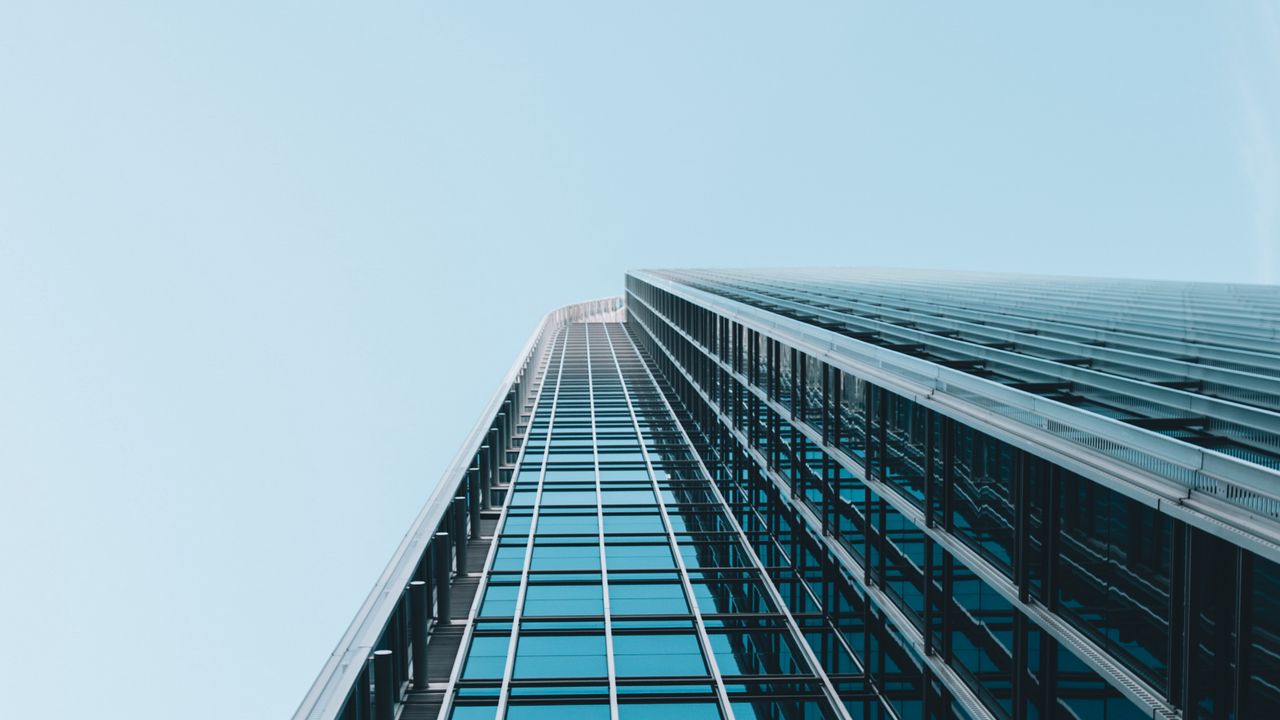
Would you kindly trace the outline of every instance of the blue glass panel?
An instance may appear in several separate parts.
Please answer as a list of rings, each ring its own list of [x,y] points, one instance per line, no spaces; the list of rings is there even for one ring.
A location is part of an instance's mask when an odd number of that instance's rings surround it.
[[[602,501],[604,505],[639,505],[648,507],[656,505],[656,500],[652,489],[618,489],[602,491]]]
[[[648,634],[644,635],[615,635],[613,641],[615,668],[619,676],[662,676],[705,675],[707,671],[695,634]]]
[[[597,585],[540,585],[527,586],[524,609],[524,615],[541,616],[586,615],[603,615],[603,607],[602,588]]]
[[[594,534],[598,532],[597,518],[594,514],[586,515],[544,515],[539,516],[537,531],[538,536],[557,534]]]
[[[660,514],[655,514],[631,515],[619,515],[613,514],[605,516],[605,534],[629,534],[652,533],[665,533],[665,528]]]
[[[517,571],[522,570],[523,566],[525,551],[525,546],[521,545],[508,545],[504,546],[499,546],[494,558],[494,562],[492,568],[495,571]]]
[[[607,675],[604,637],[600,635],[574,636],[542,636],[522,635],[518,643],[514,673],[515,678],[590,677],[603,677]]]
[[[597,505],[595,490],[571,490],[565,491],[561,490],[550,492],[544,490],[541,500],[542,508],[566,506],[593,506]]]
[[[532,520],[530,515],[508,514],[503,527],[502,535],[504,538],[509,537],[527,537]]]
[[[611,583],[609,590],[611,613],[620,615],[635,614],[686,614],[690,612],[681,585],[673,583],[637,584]]]
[[[703,702],[699,703],[649,703],[643,704],[619,703],[619,720],[670,720],[675,717],[684,720],[720,720],[721,716],[718,706],[715,702]]]
[[[806,672],[794,655],[792,644],[782,632],[715,632],[710,634],[709,638],[718,668],[722,675],[797,674]]]
[[[714,696],[715,690],[713,685],[702,683],[687,684],[689,683],[657,685],[645,684],[636,685],[626,684],[619,684],[617,689],[618,695],[634,695],[638,694],[655,695],[669,695],[673,694]]]
[[[512,492],[509,497],[508,506],[513,508],[520,507],[530,507],[534,505],[537,497],[536,485],[530,484],[526,484],[526,486]]]
[[[600,566],[599,557],[600,553],[598,545],[555,546],[535,545],[531,566],[531,570],[535,571],[546,570],[598,570]]]
[[[774,720],[778,718],[803,718],[807,720],[816,720],[835,716],[827,708],[825,703],[809,700],[782,700],[774,701],[730,702],[736,720]],[[846,703],[852,715],[856,720],[888,717],[876,709],[862,715],[852,707],[855,703]],[[869,707],[876,708],[877,704],[872,702]],[[961,714],[955,717],[962,718],[967,717]]]
[[[489,679],[502,678],[504,671],[510,636],[493,637],[489,636],[477,636],[472,639],[462,677],[466,679]]]
[[[455,706],[450,715],[451,720],[493,720],[496,716],[497,706],[496,705],[477,705]]]
[[[635,569],[654,569],[675,568],[676,566],[668,545],[623,545],[607,544],[606,549],[606,562],[610,570]]]
[[[513,685],[510,694],[511,698],[530,697],[538,697],[552,695],[598,695],[606,697],[610,694],[608,683],[602,682],[597,684],[585,685],[563,685],[559,684],[548,686],[527,686]]]
[[[610,716],[610,709],[608,704],[595,704],[549,705],[509,705],[506,716],[507,720],[608,720]]]
[[[485,616],[509,617],[514,615],[516,601],[519,588],[513,585],[490,585],[486,592],[480,611],[480,615]]]

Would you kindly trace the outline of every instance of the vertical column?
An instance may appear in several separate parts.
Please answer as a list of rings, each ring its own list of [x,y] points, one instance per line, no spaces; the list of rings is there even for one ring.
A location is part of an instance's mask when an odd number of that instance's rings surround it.
[[[1187,684],[1184,673],[1187,667],[1187,653],[1189,649],[1186,645],[1188,578],[1187,526],[1181,521],[1175,520],[1172,526],[1171,546],[1169,611],[1170,625],[1167,653],[1169,660],[1169,682],[1165,700],[1181,706],[1183,691]]]
[[[477,455],[476,465],[480,486],[481,500],[482,508],[487,509],[491,508],[491,502],[492,476],[491,471],[490,456],[487,445],[482,445]]]
[[[389,650],[378,650],[373,653],[374,671],[374,720],[394,720],[394,703],[396,690],[394,678],[393,653]]]
[[[924,519],[926,528],[933,528],[935,524],[934,519],[935,514],[934,507],[936,500],[935,461],[935,427],[937,420],[937,415],[934,410],[925,409],[925,452],[924,475]]]
[[[955,430],[955,424],[953,420],[944,416],[942,431],[943,452],[942,485],[942,504],[943,526],[948,533],[954,532],[953,507],[954,498]]]
[[[418,689],[425,689],[427,685],[427,660],[428,624],[430,620],[429,597],[429,588],[424,581],[416,580],[409,583],[410,618],[413,671],[413,686]]]
[[[924,630],[923,635],[924,653],[931,656],[934,652],[934,591],[934,541],[926,534],[924,538],[923,597],[922,602],[924,611],[923,624]]]
[[[354,691],[356,699],[356,716],[362,720],[371,716],[371,682],[369,661],[366,659],[358,677]]]
[[[467,521],[467,501],[465,496],[459,495],[454,497],[451,507],[452,519],[452,542],[456,559],[456,567],[458,576],[466,575],[467,570],[466,564],[467,541],[466,525]]]
[[[1012,661],[1014,674],[1013,691],[1013,705],[1015,717],[1022,717],[1027,708],[1030,683],[1029,672],[1031,665],[1029,654],[1027,619],[1021,612],[1013,612],[1014,623]]]
[[[1019,601],[1026,603],[1030,598],[1030,498],[1028,472],[1029,459],[1024,451],[1014,448],[1012,452],[1014,477],[1013,498],[1015,509],[1014,535],[1015,543],[1013,563],[1014,569],[1014,579],[1018,589]]]
[[[499,446],[499,442],[498,433],[496,428],[491,428],[488,437],[489,462],[491,475],[490,484],[499,484],[502,480],[502,467],[505,463],[505,448]]]
[[[450,537],[449,532],[437,532],[434,537],[434,555],[433,562],[437,595],[437,623],[446,624],[450,622],[450,601],[449,594],[450,588],[451,562]]]
[[[467,471],[470,520],[470,540],[480,539],[481,534],[481,486],[478,465],[474,464]]]

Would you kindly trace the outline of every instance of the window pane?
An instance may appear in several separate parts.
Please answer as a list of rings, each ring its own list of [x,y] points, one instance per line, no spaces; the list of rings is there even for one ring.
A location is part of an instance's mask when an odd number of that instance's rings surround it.
[[[615,635],[613,639],[616,671],[619,676],[660,676],[703,675],[708,673],[695,635],[658,634],[642,635]]]
[[[619,705],[619,720],[670,720],[675,717],[684,720],[719,720],[721,716],[717,704],[713,702],[704,702],[700,703],[657,703],[635,704],[623,703]]]
[[[690,613],[681,584],[674,583],[632,584],[618,583],[611,583],[609,590],[610,594],[611,612],[618,615],[637,614],[685,614]]]
[[[535,547],[530,570],[599,570],[599,545],[544,545],[540,544]]]
[[[623,545],[607,544],[606,549],[606,562],[610,570],[637,569],[668,569],[676,567],[668,545],[664,544],[658,545]]]
[[[554,585],[530,584],[527,589],[523,614],[533,616],[596,615],[603,615],[603,601],[600,585]]]
[[[607,677],[604,637],[595,635],[583,636],[541,636],[521,635],[518,644],[514,674],[515,678],[590,677]]]
[[[506,720],[608,720],[610,716],[610,707],[606,704],[543,705],[521,705],[513,704],[508,707]]]
[[[472,640],[463,674],[464,679],[486,679],[503,678],[509,642],[509,636],[476,636]]]
[[[451,720],[492,720],[495,718],[497,709],[496,705],[467,705],[463,706],[455,706],[450,715]]]

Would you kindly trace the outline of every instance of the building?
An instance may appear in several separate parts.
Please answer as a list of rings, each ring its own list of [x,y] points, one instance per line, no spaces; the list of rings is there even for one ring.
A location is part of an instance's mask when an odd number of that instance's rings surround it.
[[[294,717],[301,719],[781,718],[1280,718],[1280,289],[1274,287],[869,270],[631,271],[623,298],[569,306],[548,316],[531,340]]]

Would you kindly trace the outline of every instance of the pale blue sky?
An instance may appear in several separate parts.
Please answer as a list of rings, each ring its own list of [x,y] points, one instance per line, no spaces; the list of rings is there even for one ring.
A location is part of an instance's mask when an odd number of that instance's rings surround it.
[[[639,266],[874,264],[1257,282],[1280,279],[1280,6],[1246,1],[1015,3],[388,3],[3,0],[0,4],[0,591],[0,704],[11,718],[282,718],[292,712],[515,353],[544,311],[569,302],[620,292],[623,270]]]

